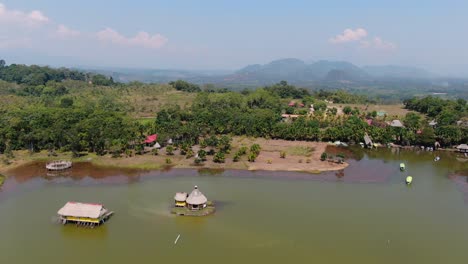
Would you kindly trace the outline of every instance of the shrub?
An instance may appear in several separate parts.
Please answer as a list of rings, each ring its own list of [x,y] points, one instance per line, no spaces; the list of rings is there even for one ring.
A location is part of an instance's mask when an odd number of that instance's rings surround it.
[[[9,144],[8,144],[5,149],[4,152],[5,157],[8,159],[13,159],[15,157],[11,148]]]
[[[301,159],[299,159],[298,163],[303,163],[303,160]]]
[[[198,151],[198,158],[202,160],[202,161],[206,161],[206,157],[207,153],[205,150],[202,149]]]
[[[251,162],[255,162],[256,158],[257,158],[257,154],[256,154],[252,152],[248,155],[248,161]]]
[[[335,156],[343,159],[345,158],[345,155],[342,153],[340,153]]]
[[[143,145],[137,145],[136,144],[135,149],[136,154],[141,155],[144,153],[144,149]]]
[[[192,149],[190,149],[187,151],[186,158],[187,159],[194,157],[194,153]]]
[[[259,144],[253,144],[250,149],[250,152],[254,153],[258,156],[260,153],[261,148]]]
[[[224,163],[225,161],[225,156],[223,152],[218,152],[214,155],[213,160],[214,162],[219,163]]]
[[[237,153],[241,156],[246,154],[247,152],[247,147],[244,146],[240,148],[239,149]]]
[[[201,158],[197,157],[197,159],[196,157],[194,161],[195,165],[199,165],[202,164],[203,160]]]
[[[307,159],[306,162],[307,163],[311,163],[311,159]]]
[[[169,155],[174,155],[174,147],[171,145],[170,145],[166,147],[166,154]]]
[[[328,155],[326,154],[328,153],[323,152],[321,155],[320,159],[321,161],[325,161],[326,160]]]
[[[233,162],[238,162],[239,161],[241,156],[240,157],[239,152],[238,152],[234,155],[233,159]]]
[[[166,158],[165,162],[167,163],[165,164],[171,164],[172,162],[173,161],[169,158]]]
[[[159,150],[155,148],[153,150],[152,148],[151,154],[156,156],[157,155],[159,154]]]
[[[268,159],[267,162],[267,164],[272,164],[272,160],[270,159]]]
[[[282,159],[286,158],[286,152],[285,151],[281,151],[280,154],[280,158],[284,158]]]

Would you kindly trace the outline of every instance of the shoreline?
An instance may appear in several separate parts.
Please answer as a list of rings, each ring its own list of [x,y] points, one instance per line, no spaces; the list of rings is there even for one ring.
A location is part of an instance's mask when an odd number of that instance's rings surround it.
[[[327,161],[320,161],[320,155],[327,150],[328,144],[323,142],[290,141],[280,140],[271,140],[260,138],[252,138],[238,137],[233,139],[233,148],[230,154],[226,156],[225,163],[216,163],[212,161],[213,156],[207,156],[207,160],[201,164],[197,165],[193,163],[193,158],[189,159],[177,152],[173,155],[169,155],[165,154],[165,150],[161,148],[159,155],[152,155],[149,153],[127,157],[113,158],[109,155],[99,156],[93,153],[87,153],[83,156],[78,158],[72,158],[71,152],[67,152],[57,153],[57,156],[48,156],[46,151],[31,154],[27,151],[14,151],[15,158],[10,160],[11,164],[0,164],[0,174],[8,176],[8,172],[27,165],[40,162],[46,162],[54,160],[70,160],[73,162],[88,162],[96,167],[147,171],[150,170],[164,170],[168,168],[181,169],[229,169],[253,171],[271,171],[302,172],[316,174],[321,172],[342,170],[350,164],[345,162],[340,164]],[[255,162],[248,162],[246,156],[236,163],[231,160],[237,148],[244,146],[248,146],[254,143],[261,145],[262,151]],[[284,158],[280,158],[280,151],[285,151],[288,155]],[[167,164],[165,159],[171,159],[171,163]],[[4,156],[0,154],[0,159]]]

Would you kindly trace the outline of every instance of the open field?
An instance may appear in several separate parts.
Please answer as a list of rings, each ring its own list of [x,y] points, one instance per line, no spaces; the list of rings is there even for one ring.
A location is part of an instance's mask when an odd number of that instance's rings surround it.
[[[375,111],[377,112],[381,111],[386,112],[387,116],[390,117],[401,117],[405,116],[408,112],[412,112],[404,108],[403,104],[380,105],[375,105],[371,104],[367,105],[363,104],[342,104],[334,103],[332,104],[328,104],[328,107],[334,107],[340,110],[338,112],[344,108],[344,107],[348,106],[354,109],[356,107],[362,112],[371,112]]]

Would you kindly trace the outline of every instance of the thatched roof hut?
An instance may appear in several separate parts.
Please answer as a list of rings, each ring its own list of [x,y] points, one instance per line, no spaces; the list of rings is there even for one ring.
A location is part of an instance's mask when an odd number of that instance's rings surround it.
[[[101,218],[101,217],[107,213],[108,213],[108,210],[101,204],[80,203],[78,202],[68,202],[58,211],[58,215],[65,217],[77,217],[97,219]]]
[[[181,202],[185,202],[187,199],[187,193],[183,192],[177,192],[174,198],[175,201]]]
[[[393,120],[390,124],[390,126],[395,127],[402,127],[400,128],[404,127],[404,126],[400,120]]]
[[[468,152],[468,145],[466,144],[459,144],[461,145],[457,146],[457,148],[460,152],[464,152],[464,153]]]
[[[195,209],[200,208],[200,209],[205,207],[207,202],[207,199],[203,193],[199,190],[197,186],[195,186],[193,191],[191,192],[186,201],[189,206],[191,209]]]

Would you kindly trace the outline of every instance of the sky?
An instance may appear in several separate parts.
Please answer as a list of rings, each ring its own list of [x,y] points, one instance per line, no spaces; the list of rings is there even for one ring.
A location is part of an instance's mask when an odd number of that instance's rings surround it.
[[[395,0],[389,1],[367,0],[287,1],[265,0],[238,0],[234,1],[212,0],[186,1],[178,0],[134,0],[130,1],[90,0],[71,1],[55,0],[0,0],[0,58],[4,58],[8,63],[18,63],[63,66],[211,70],[235,70],[250,64],[264,64],[270,61],[283,58],[297,58],[310,62],[321,60],[344,60],[359,65],[400,65],[421,67],[441,74],[468,77],[468,0],[435,1],[431,0]]]

